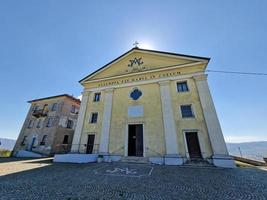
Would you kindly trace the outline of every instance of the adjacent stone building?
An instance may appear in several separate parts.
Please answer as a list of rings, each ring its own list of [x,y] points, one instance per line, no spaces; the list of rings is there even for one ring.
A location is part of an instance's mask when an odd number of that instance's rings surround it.
[[[209,89],[205,71],[210,59],[209,58],[136,48],[132,49],[86,77],[80,81],[84,88],[80,111],[71,149],[72,153],[55,157],[55,161],[72,162],[93,162],[97,159],[109,162],[132,158],[146,159],[153,163],[172,165],[181,165],[190,160],[204,160],[221,167],[234,167],[233,159],[229,156],[220,125]]]
[[[66,153],[70,151],[71,145],[73,138],[74,131],[76,126],[80,104],[80,100],[66,94],[54,96],[28,101],[31,105],[25,121],[22,128],[13,151],[13,155],[17,156],[20,150],[24,150],[50,156],[56,153]]]

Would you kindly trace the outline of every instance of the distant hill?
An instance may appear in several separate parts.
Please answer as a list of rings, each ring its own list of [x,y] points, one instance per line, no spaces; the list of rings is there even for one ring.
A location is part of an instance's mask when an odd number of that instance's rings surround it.
[[[258,142],[254,142],[234,143],[226,143],[228,150],[230,155],[241,156],[240,153],[241,150],[242,157],[249,158],[257,160],[263,161],[263,157],[267,157],[267,141],[260,141]],[[15,139],[0,138],[0,149],[4,149],[7,150],[12,151],[15,145],[16,141]]]
[[[4,149],[7,150],[12,151],[15,145],[16,141],[17,140],[12,139],[2,138],[0,138],[0,149]]]
[[[257,142],[253,142],[235,143],[227,143],[227,147],[230,155],[240,156],[257,160],[263,161],[263,157],[267,157],[267,141],[261,141]]]

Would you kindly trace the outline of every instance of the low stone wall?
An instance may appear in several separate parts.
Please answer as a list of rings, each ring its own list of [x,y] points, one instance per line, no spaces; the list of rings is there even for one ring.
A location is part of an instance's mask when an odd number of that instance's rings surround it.
[[[234,158],[237,162],[238,161],[246,163],[257,166],[266,166],[267,164],[267,163],[263,162],[250,159],[241,157],[234,156]]]
[[[24,150],[20,150],[18,151],[17,151],[15,155],[14,156],[14,157],[29,158],[41,158],[45,156],[42,155],[37,153]]]
[[[98,154],[55,154],[53,162],[57,162],[74,163],[86,163],[97,162]]]

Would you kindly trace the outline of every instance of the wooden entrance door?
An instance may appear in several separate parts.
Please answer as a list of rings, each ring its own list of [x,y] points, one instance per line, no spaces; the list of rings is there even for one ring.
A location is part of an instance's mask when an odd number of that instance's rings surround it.
[[[202,158],[199,142],[197,132],[186,132],[186,138],[188,150],[190,158]]]
[[[88,138],[87,145],[86,154],[92,154],[93,152],[94,143],[95,135],[94,134],[90,134],[89,136],[88,134]]]
[[[128,130],[128,156],[137,156],[142,157],[143,155],[143,125],[141,124],[136,124],[134,125],[129,125]]]

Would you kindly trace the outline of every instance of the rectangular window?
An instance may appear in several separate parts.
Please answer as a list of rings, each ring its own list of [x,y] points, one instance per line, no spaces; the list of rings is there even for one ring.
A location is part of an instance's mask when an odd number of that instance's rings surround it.
[[[41,121],[43,120],[39,119],[37,122],[36,128],[40,128],[41,126]]]
[[[44,135],[41,142],[40,141],[40,145],[45,145],[47,139],[47,135]]]
[[[51,109],[51,111],[56,111],[57,103],[53,103]]]
[[[48,118],[46,125],[46,127],[51,127],[53,124],[53,119],[52,118]]]
[[[63,144],[68,144],[68,140],[69,136],[67,135],[65,135],[63,139]]]
[[[65,127],[71,129],[73,125],[73,121],[68,119],[67,122],[67,126]]]
[[[33,111],[37,111],[39,108],[38,104],[37,106],[36,104],[33,109]]]
[[[188,86],[186,80],[185,82],[181,82],[177,83],[177,91],[180,92],[187,92],[188,90]]]
[[[192,106],[190,105],[181,105],[180,109],[181,107],[181,113],[183,118],[190,118],[194,117],[192,109]]]
[[[26,142],[27,138],[27,136],[24,136],[22,142],[21,141],[21,146],[24,146]]]
[[[48,105],[46,103],[43,107],[43,111],[48,111]]]
[[[29,128],[29,129],[33,127],[33,125],[34,121],[32,120],[30,120],[28,124],[27,128]]]
[[[91,116],[90,123],[97,123],[98,113],[92,113]]]
[[[99,102],[100,101],[101,93],[95,93],[94,96],[94,100],[92,101],[96,102]]]
[[[75,107],[73,104],[71,108],[71,113],[75,113],[76,108]]]

